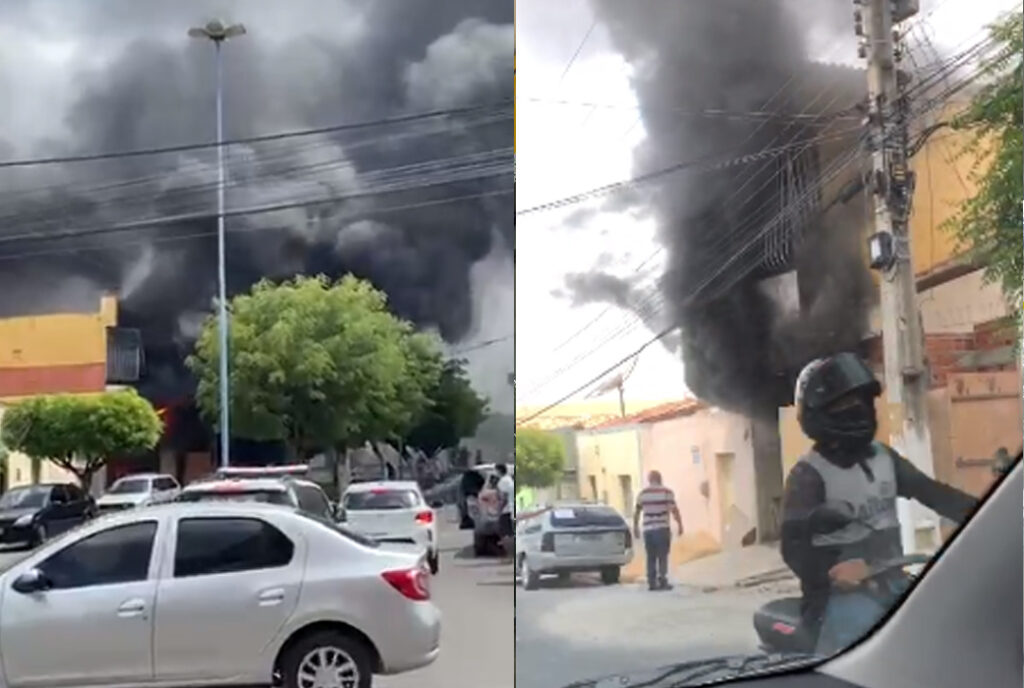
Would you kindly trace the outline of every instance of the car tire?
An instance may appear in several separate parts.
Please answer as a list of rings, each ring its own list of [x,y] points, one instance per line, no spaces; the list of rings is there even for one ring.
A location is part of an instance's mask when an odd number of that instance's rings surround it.
[[[299,681],[299,676],[311,668],[316,669],[319,662],[318,654],[323,650],[333,651],[332,660],[339,660],[339,669],[353,670],[357,675],[357,681],[353,684],[355,688],[371,688],[373,668],[372,655],[371,651],[364,642],[342,632],[327,630],[312,633],[300,639],[289,647],[281,657],[279,668],[283,688],[303,688],[303,684]]]
[[[430,572],[432,575],[436,575],[439,570],[439,555],[437,552],[433,552],[428,555],[427,561]]]
[[[487,540],[479,534],[474,533],[473,542],[473,551],[475,556],[480,557],[484,556],[488,553]]]
[[[602,583],[606,585],[611,585],[618,584],[620,580],[620,567],[606,567],[601,570],[600,574]]]
[[[540,582],[540,574],[532,569],[529,565],[528,561],[524,556],[521,561],[520,570],[523,583],[523,588],[526,590],[535,590],[539,588]]]

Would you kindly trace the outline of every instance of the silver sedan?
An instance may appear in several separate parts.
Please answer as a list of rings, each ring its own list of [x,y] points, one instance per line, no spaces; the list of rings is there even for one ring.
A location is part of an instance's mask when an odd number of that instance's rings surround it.
[[[404,552],[376,544],[331,523],[279,506],[243,503],[200,503],[153,506],[100,518],[47,544],[0,575],[0,688],[28,686],[135,686],[282,685],[288,688],[369,687],[374,673],[401,673],[433,662],[439,653],[440,613],[430,600],[430,575],[421,551]]]

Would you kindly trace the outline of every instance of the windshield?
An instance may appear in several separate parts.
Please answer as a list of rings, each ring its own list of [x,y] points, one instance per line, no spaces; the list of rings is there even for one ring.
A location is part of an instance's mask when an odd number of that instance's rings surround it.
[[[186,502],[215,501],[265,503],[294,506],[293,501],[287,493],[282,491],[260,490],[226,490],[222,491],[202,490],[184,491],[179,497],[179,501]]]
[[[420,501],[418,494],[410,490],[373,490],[351,492],[345,495],[343,506],[348,511],[370,510],[396,510],[412,508],[419,505]]]
[[[150,487],[150,481],[147,479],[127,479],[118,481],[109,489],[108,494],[138,494],[148,492]]]
[[[40,486],[38,487],[16,488],[9,491],[0,496],[0,509],[23,509],[43,507],[46,504],[52,488]]]
[[[845,652],[886,620],[990,494],[1021,446],[1021,233],[1021,6],[989,7],[969,17],[963,3],[855,2],[857,17],[829,17],[827,3],[742,0],[659,2],[517,0],[516,10],[517,108],[516,113],[515,464],[519,469],[513,513],[519,586],[516,597],[516,688],[563,687],[592,677],[644,671],[652,681],[612,679],[601,685],[678,686],[785,668],[764,657],[814,662]],[[915,30],[928,30],[936,48],[922,61]],[[653,667],[692,663],[659,682]],[[460,527],[478,526],[459,501]],[[955,56],[978,48],[968,67]],[[885,29],[871,25],[885,5]]]

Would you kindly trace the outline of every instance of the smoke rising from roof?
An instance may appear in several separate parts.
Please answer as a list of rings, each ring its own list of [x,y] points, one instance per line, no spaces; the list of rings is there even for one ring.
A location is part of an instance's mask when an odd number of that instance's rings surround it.
[[[53,45],[73,46],[72,77],[64,78],[46,61],[15,63],[28,74],[0,72],[0,86],[24,95],[13,113],[0,114],[0,123],[20,126],[0,149],[18,157],[85,154],[211,141],[215,133],[213,47],[185,37],[186,29],[216,16],[245,24],[249,34],[224,45],[225,136],[234,139],[389,117],[404,113],[498,103],[513,98],[513,7],[507,0],[410,3],[399,0],[350,0],[342,2],[231,0],[214,5],[101,0],[84,3],[20,0],[0,5],[0,24],[20,29],[0,54],[48,54]],[[420,188],[336,203],[228,218],[228,288],[237,294],[262,277],[285,278],[297,273],[358,274],[385,291],[396,313],[457,343],[474,332],[471,268],[494,254],[510,265],[514,228],[513,196],[479,195],[512,187],[512,175],[421,186],[434,162],[512,148],[513,126],[510,109],[429,121],[228,148],[228,209],[364,193],[396,177],[378,172],[427,164],[427,172],[406,172]],[[216,288],[215,218],[60,242],[28,240],[0,244],[0,315],[94,308],[100,292],[119,293],[123,325],[143,327],[155,396],[179,395],[190,387],[181,362],[195,336],[198,314],[208,311]],[[3,205],[0,237],[99,226],[174,214],[215,212],[216,151],[210,150],[54,166],[0,170]],[[40,117],[36,129],[29,123],[48,92],[39,83],[64,84],[51,101],[61,116]],[[512,360],[492,374],[504,380]],[[442,203],[445,199],[476,195],[465,202]]]
[[[822,215],[804,209],[759,238],[754,236],[787,205],[786,190],[799,186],[802,209],[828,204],[829,187],[817,190],[812,181],[857,140],[849,137],[835,144],[806,143],[789,154],[722,169],[678,174],[661,182],[650,195],[662,243],[668,252],[667,269],[660,281],[662,318],[641,312],[646,322],[679,322],[688,388],[707,401],[740,410],[773,408],[790,400],[792,376],[812,356],[856,346],[865,328],[872,283],[860,255],[864,209],[860,199]],[[607,28],[616,48],[634,67],[633,83],[648,139],[635,150],[635,169],[639,173],[709,156],[737,157],[784,144],[806,142],[827,130],[818,123],[784,118],[683,116],[679,111],[712,110],[816,114],[848,108],[863,96],[864,78],[855,70],[814,64],[807,59],[805,41],[808,31],[850,30],[839,21],[839,0],[793,5],[775,0],[723,0],[675,3],[592,0],[598,18]],[[799,314],[787,313],[758,286],[759,280],[797,268],[802,309]],[[574,277],[568,281],[582,300],[592,300],[595,285],[606,287],[603,299],[636,310],[635,303],[649,303],[626,291],[628,279],[610,291],[608,279]],[[842,172],[848,177],[859,172],[852,164]]]

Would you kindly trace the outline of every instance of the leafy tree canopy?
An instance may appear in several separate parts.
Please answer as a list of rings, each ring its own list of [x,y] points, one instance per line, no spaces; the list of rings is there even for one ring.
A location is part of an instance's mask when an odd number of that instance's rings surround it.
[[[1019,321],[1024,273],[1024,236],[1022,232],[1022,205],[1024,199],[1024,171],[1021,152],[1024,147],[1022,111],[1024,100],[1022,85],[1022,54],[1024,47],[1021,11],[1006,15],[989,29],[997,48],[982,63],[983,86],[973,98],[970,105],[953,123],[955,128],[970,133],[970,138],[960,155],[971,155],[976,162],[971,172],[972,181],[977,184],[977,193],[965,202],[948,224],[958,240],[960,249],[984,266],[987,279],[1000,285],[1013,306]]]
[[[321,277],[302,277],[280,284],[262,280],[249,293],[235,297],[230,306],[229,358],[232,436],[255,440],[286,440],[299,455],[330,447],[352,447],[367,441],[402,437],[416,424],[430,403],[428,392],[436,383],[442,369],[437,339],[415,332],[411,324],[395,317],[387,309],[386,296],[367,282],[348,275],[336,282]],[[188,364],[198,378],[197,400],[204,417],[216,424],[219,414],[218,332],[216,318],[208,318]]]
[[[566,458],[566,451],[562,439],[557,435],[537,429],[525,428],[516,430],[515,445],[515,460],[516,482],[519,485],[540,488],[549,487],[555,484],[562,475]]]
[[[40,460],[48,460],[74,474],[86,489],[91,484],[92,476],[113,456],[135,453],[153,448],[159,440],[163,424],[153,407],[132,389],[87,396],[63,395],[34,397],[14,404],[5,411],[0,428],[0,439],[6,447]]]
[[[436,382],[428,394],[432,402],[420,421],[406,437],[406,443],[430,454],[442,449],[456,447],[461,439],[472,436],[488,413],[488,401],[476,393],[465,370],[466,360],[452,359],[445,363]]]

